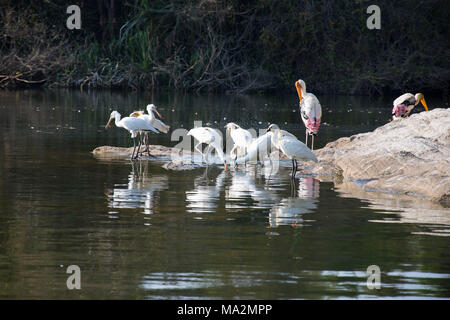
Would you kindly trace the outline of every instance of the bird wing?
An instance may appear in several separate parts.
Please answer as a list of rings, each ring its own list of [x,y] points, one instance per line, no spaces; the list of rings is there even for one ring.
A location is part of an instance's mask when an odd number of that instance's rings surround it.
[[[169,130],[170,126],[169,126],[165,124],[160,120],[155,118],[153,118],[151,122],[151,123],[155,128],[164,133],[167,133]]]
[[[126,117],[121,120],[121,123],[122,121],[124,127],[128,130],[139,131],[152,131],[156,133],[160,132],[157,130],[146,121],[141,118],[141,116],[137,118],[131,117]]]
[[[409,93],[405,93],[394,100],[393,105],[396,106],[407,103],[406,104],[408,105],[415,104],[415,97],[413,94]]]
[[[291,159],[304,160],[311,160],[316,162],[318,161],[316,157],[312,151],[302,142],[289,136],[285,136],[280,139],[279,145],[281,151]]]
[[[291,133],[285,130],[280,130],[283,137],[284,136],[289,136],[293,138],[297,139],[297,137]]]
[[[302,101],[301,106],[301,117],[303,122],[305,126],[309,131],[313,133],[317,133],[319,129],[322,113],[322,109],[319,101],[315,95],[309,92]]]
[[[240,128],[241,129],[236,129],[231,131],[231,134],[230,134],[233,140],[233,141],[237,146],[244,147],[250,144],[251,143],[253,138],[250,132],[247,130]]]
[[[206,143],[209,144],[213,139],[213,135],[210,130],[207,130],[210,128],[203,127],[200,127],[192,129],[188,132],[188,135],[190,135],[194,137],[197,140],[202,143]]]
[[[320,103],[318,99],[315,95],[311,93],[307,93],[307,94],[303,99],[301,105],[301,110],[302,118],[309,119],[309,118],[314,119],[314,118],[319,119],[321,118],[322,114],[322,109]]]

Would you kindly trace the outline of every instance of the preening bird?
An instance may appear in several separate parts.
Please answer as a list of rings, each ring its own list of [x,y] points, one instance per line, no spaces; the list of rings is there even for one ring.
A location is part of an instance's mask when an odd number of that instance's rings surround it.
[[[314,137],[318,132],[321,120],[322,113],[322,109],[320,103],[318,99],[314,94],[306,92],[306,85],[303,80],[299,79],[295,84],[299,98],[299,105],[300,109],[301,117],[306,128],[306,134],[305,143],[307,146],[308,140],[308,135],[312,135],[312,141],[311,148],[313,151],[314,141]]]
[[[160,132],[166,133],[169,131],[170,127],[162,122],[161,120],[157,119],[154,113],[156,113],[161,119],[163,118],[159,112],[158,112],[157,108],[154,104],[150,104],[148,105],[147,106],[147,110],[148,114],[146,114],[142,111],[135,111],[129,115],[131,116],[129,117],[137,117],[146,121]],[[149,136],[148,131],[145,136],[146,150],[142,151],[144,152],[148,151],[148,153],[150,157],[149,146]]]
[[[427,112],[428,108],[422,93],[418,93],[414,95],[410,93],[405,93],[399,97],[394,100],[392,114],[393,120],[404,117],[408,117],[416,105],[421,102]]]
[[[138,132],[142,131],[146,132],[151,131],[158,133],[158,132],[154,127],[144,120],[139,118],[129,117],[124,117],[122,120],[120,113],[116,111],[113,111],[110,116],[109,120],[105,127],[105,130],[109,130],[108,129],[112,120],[115,119],[115,124],[117,127],[121,127],[127,130],[131,133],[131,138],[133,139],[134,147],[132,155],[132,159],[137,159],[141,142],[139,141],[138,151],[135,156],[136,143],[135,139]]]
[[[190,130],[186,135],[193,136],[197,141],[198,139],[198,144],[195,145],[194,148],[196,150],[202,155],[202,159],[204,159],[206,163],[208,163],[207,159],[208,155],[212,148],[214,148],[217,154],[224,164],[226,165],[226,161],[224,156],[222,138],[220,134],[214,129],[207,127],[198,127]],[[208,145],[204,153],[197,147],[203,143]]]
[[[290,135],[284,135],[276,124],[271,124],[267,130],[271,135],[271,141],[274,146],[282,152],[290,159],[292,160],[292,178],[294,178],[297,170],[297,160],[301,160],[306,161],[311,160],[315,162],[319,162],[317,158],[311,150],[303,143]]]
[[[225,127],[227,129],[227,133],[229,133],[234,143],[234,145],[231,151],[230,150],[230,155],[233,155],[234,152],[236,152],[236,159],[237,157],[237,150],[244,150],[244,154],[248,153],[247,152],[247,149],[251,143],[253,139],[252,135],[249,131],[242,128],[238,125],[234,123],[230,122],[232,123],[228,123]]]

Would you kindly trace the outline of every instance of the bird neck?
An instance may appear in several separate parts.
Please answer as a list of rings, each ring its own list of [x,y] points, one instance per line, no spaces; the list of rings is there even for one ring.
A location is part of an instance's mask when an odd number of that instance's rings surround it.
[[[121,127],[122,126],[120,122],[121,118],[121,115],[120,114],[116,114],[115,117],[115,124],[117,127]]]
[[[278,149],[279,149],[279,136],[280,132],[278,131],[276,131],[272,133],[271,140],[273,145]]]

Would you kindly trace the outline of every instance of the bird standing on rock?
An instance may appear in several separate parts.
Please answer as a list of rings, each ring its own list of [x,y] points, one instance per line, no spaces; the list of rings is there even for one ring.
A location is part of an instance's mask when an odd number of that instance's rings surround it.
[[[136,159],[138,156],[141,143],[139,140],[138,151],[135,156],[136,144],[136,137],[138,132],[145,132],[152,131],[158,134],[158,131],[154,127],[144,120],[139,118],[127,117],[121,118],[120,113],[116,111],[112,111],[110,118],[108,122],[105,127],[105,130],[109,130],[108,129],[112,120],[115,119],[115,124],[117,127],[121,127],[127,130],[131,133],[131,137],[133,140],[134,146],[132,155],[131,159]]]
[[[418,93],[414,95],[410,93],[405,93],[394,100],[393,104],[392,115],[393,120],[401,118],[408,117],[416,105],[421,102],[427,112],[428,108],[422,93]]]
[[[297,160],[301,160],[306,161],[311,160],[317,163],[318,160],[314,153],[303,143],[291,135],[287,135],[283,134],[279,127],[275,124],[271,124],[267,130],[271,135],[271,141],[274,146],[282,152],[290,159],[292,160],[292,173],[291,178],[294,179],[298,164],[297,165]]]
[[[303,80],[299,79],[295,84],[299,98],[299,105],[300,109],[301,117],[306,128],[306,134],[305,143],[307,146],[308,140],[308,135],[312,136],[311,150],[313,150],[314,144],[314,137],[318,132],[321,120],[322,113],[322,109],[320,103],[318,99],[314,94],[306,92],[306,85]]]
[[[131,116],[129,117],[136,117],[144,120],[157,129],[159,132],[166,133],[169,131],[170,127],[162,122],[161,120],[157,119],[154,113],[156,113],[161,119],[163,118],[159,112],[158,112],[157,108],[154,104],[151,104],[147,105],[147,110],[148,114],[145,114],[144,111],[135,111],[129,115]],[[146,150],[142,151],[143,154],[143,152],[147,152],[150,157],[149,145],[149,134],[150,133],[146,132],[145,137]]]

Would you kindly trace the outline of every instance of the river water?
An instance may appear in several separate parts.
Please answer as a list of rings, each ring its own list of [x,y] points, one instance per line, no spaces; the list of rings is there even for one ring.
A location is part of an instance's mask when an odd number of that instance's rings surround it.
[[[296,94],[277,96],[190,95],[177,93],[97,92],[82,92],[75,90],[26,90],[22,91],[0,91],[0,299],[267,299],[450,298],[450,210],[435,203],[404,196],[364,192],[351,182],[336,183],[303,176],[291,182],[289,166],[282,166],[275,176],[267,167],[248,165],[225,171],[220,165],[179,172],[162,169],[163,161],[141,161],[96,159],[91,152],[95,147],[105,145],[129,147],[133,143],[125,130],[113,127],[105,132],[104,127],[113,109],[125,114],[155,102],[170,128],[192,128],[195,120],[219,129],[232,120],[245,128],[266,129],[269,123],[275,123],[304,140],[304,130],[298,111]],[[369,131],[389,121],[392,99],[370,99],[366,97],[319,97],[323,108],[322,126],[315,142],[316,149],[340,137]],[[67,268],[72,265],[79,266],[81,289],[69,290]],[[374,284],[366,271],[373,264],[379,268],[380,289],[370,289],[366,283]],[[151,135],[152,143],[173,146],[177,144],[169,135]],[[427,97],[428,106],[443,106],[440,98]]]

